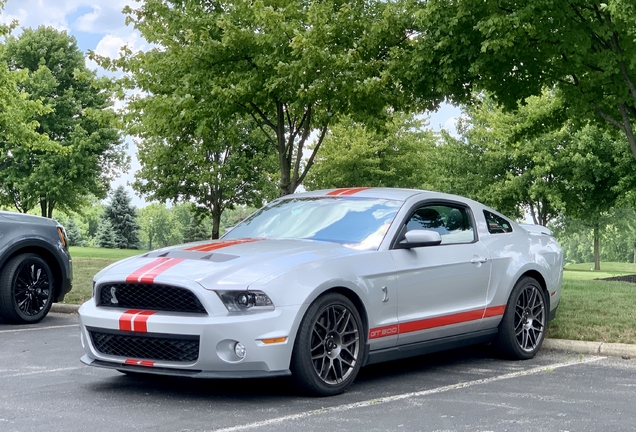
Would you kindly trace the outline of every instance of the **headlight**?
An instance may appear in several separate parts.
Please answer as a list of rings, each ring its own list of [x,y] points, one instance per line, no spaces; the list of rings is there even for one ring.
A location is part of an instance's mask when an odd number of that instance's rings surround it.
[[[262,291],[216,291],[223,303],[230,312],[261,311],[270,310],[274,310],[274,305],[270,298]]]

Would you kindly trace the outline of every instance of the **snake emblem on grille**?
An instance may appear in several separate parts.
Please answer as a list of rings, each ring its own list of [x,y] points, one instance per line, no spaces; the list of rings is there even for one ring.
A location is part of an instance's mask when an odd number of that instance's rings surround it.
[[[113,304],[118,304],[119,302],[116,295],[116,286],[115,288],[114,286],[110,288],[111,297],[110,302]]]

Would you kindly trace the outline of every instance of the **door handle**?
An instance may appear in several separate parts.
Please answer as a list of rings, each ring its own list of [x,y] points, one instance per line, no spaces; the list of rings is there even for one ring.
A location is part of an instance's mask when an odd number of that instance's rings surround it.
[[[474,256],[472,260],[471,258],[471,263],[476,264],[480,264],[485,263],[489,260],[487,259],[489,258],[485,257]]]

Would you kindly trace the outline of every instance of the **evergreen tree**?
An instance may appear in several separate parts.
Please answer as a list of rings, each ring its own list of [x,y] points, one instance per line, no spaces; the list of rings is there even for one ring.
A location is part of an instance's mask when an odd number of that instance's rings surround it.
[[[112,225],[109,219],[105,216],[103,216],[100,221],[97,231],[95,241],[98,246],[104,248],[109,248],[113,249],[118,247],[114,230]]]
[[[210,239],[211,237],[211,231],[209,228],[209,224],[204,223],[208,221],[201,221],[196,217],[192,217],[189,225],[185,228],[184,233],[184,242],[192,242]]]
[[[81,233],[80,227],[77,224],[72,218],[68,218],[63,224],[65,228],[68,239],[69,246],[85,246],[86,242]]]
[[[123,186],[119,186],[114,192],[110,204],[105,206],[104,211],[105,218],[110,222],[115,238],[117,248],[124,249],[140,249],[140,240],[139,235],[140,227],[137,221],[137,213],[135,207],[131,205],[131,199],[128,195]]]

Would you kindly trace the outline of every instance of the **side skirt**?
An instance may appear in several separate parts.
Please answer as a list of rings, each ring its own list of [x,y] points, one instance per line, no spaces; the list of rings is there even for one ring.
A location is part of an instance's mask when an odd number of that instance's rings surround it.
[[[498,328],[492,328],[475,332],[411,344],[393,347],[369,352],[363,366],[388,361],[428,354],[475,344],[486,343],[494,339],[498,332]]]

